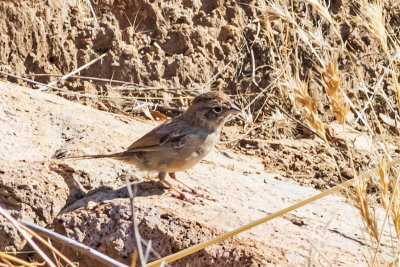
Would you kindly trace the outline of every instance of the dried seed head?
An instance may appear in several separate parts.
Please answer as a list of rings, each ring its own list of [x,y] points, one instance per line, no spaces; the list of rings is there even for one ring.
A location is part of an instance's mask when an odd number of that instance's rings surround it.
[[[325,69],[322,76],[323,81],[325,85],[325,88],[330,100],[332,107],[333,112],[335,116],[339,123],[344,124],[346,116],[350,109],[349,104],[345,100],[343,91],[340,86],[341,80],[339,74],[337,62],[337,58],[332,58],[326,61],[330,63],[326,63]]]

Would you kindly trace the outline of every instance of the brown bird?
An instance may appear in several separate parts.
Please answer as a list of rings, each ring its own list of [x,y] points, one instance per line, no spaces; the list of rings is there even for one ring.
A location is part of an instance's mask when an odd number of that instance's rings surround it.
[[[219,139],[221,129],[229,115],[241,112],[241,109],[231,102],[229,96],[224,93],[215,91],[201,94],[196,97],[192,102],[190,107],[181,115],[160,125],[149,132],[129,146],[125,151],[106,155],[90,155],[68,158],[112,158],[134,164],[141,170],[154,171],[159,171],[158,176],[161,182],[165,184],[178,193],[178,197],[192,203],[180,190],[176,188],[166,180],[166,174],[189,189],[192,194],[198,195],[194,189],[175,178],[175,172],[185,170],[191,167],[203,159],[212,149]]]

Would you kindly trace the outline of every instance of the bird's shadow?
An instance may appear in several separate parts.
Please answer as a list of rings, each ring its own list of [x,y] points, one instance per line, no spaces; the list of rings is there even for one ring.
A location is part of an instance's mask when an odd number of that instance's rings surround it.
[[[168,189],[161,182],[152,180],[150,181],[145,181],[136,183],[132,183],[131,187],[135,194],[134,197],[143,197],[155,195],[160,195],[164,193],[165,189]],[[114,189],[108,186],[101,186],[101,187],[91,190],[86,194],[86,198],[96,194],[103,192],[111,192],[114,197],[104,200],[110,200],[116,198],[128,198],[129,196],[127,185],[118,189]]]
[[[129,198],[129,195],[127,186],[122,187],[118,189],[114,189],[109,186],[101,186],[101,187],[91,190],[84,195],[79,199],[70,204],[66,204],[62,209],[61,213],[66,213],[88,205],[89,202],[99,203],[110,200],[117,199],[125,198]],[[146,197],[156,195],[160,195],[164,193],[167,188],[159,181],[145,181],[132,184],[132,190],[134,193],[134,197]]]
[[[81,176],[85,177],[86,173],[77,170],[66,164],[61,164],[57,163],[51,165],[50,169],[64,178],[69,190],[69,194],[67,198],[66,203],[62,209],[61,213],[69,212],[87,205],[90,201],[97,203],[118,198],[129,198],[128,190],[126,186],[116,189],[109,186],[103,186],[87,191],[85,187],[74,177],[78,174]],[[167,188],[160,181],[149,180],[151,181],[136,182],[132,184],[132,189],[135,193],[135,197],[143,197],[163,194]],[[117,178],[121,180],[130,177],[123,177],[124,175]]]

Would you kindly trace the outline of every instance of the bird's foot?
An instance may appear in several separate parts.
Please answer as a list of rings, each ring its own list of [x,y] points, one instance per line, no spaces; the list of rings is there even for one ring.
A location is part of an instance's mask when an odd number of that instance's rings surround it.
[[[193,195],[197,197],[206,199],[212,201],[216,202],[215,201],[217,200],[206,195],[199,193],[195,190],[189,190],[183,189],[183,192],[185,192]]]
[[[172,196],[176,198],[187,202],[193,205],[197,204],[192,200],[186,197],[186,195],[182,193],[178,193],[176,194],[172,194]]]
[[[184,183],[176,178],[175,173],[170,173],[172,172],[168,173],[171,178],[182,185],[183,185],[184,189],[183,190],[184,192],[189,193],[197,197],[199,197],[212,201],[217,201],[214,199],[209,197],[204,195],[205,194],[198,193],[195,189]]]
[[[187,198],[185,194],[179,189],[174,186],[169,182],[165,180],[165,176],[161,175],[163,173],[159,174],[160,181],[165,185],[170,188],[170,189],[176,193],[177,194],[172,194],[172,196],[190,203],[194,205],[196,203],[188,198]]]

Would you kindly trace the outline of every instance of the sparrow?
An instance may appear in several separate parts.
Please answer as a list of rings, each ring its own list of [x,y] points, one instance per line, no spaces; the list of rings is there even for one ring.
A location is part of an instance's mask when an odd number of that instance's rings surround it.
[[[213,148],[218,141],[222,127],[230,115],[240,113],[241,109],[231,101],[229,96],[222,92],[212,91],[201,94],[194,98],[189,108],[181,115],[163,123],[155,128],[133,143],[124,151],[111,154],[77,156],[67,158],[78,158],[82,159],[95,158],[111,158],[123,161],[135,165],[138,169],[148,171],[157,171],[159,180],[177,193],[179,198],[192,203],[181,191],[166,180],[167,173],[174,180],[180,183],[185,187],[189,189],[192,194],[199,195],[194,189],[177,179],[174,172],[187,170],[203,159]]]

